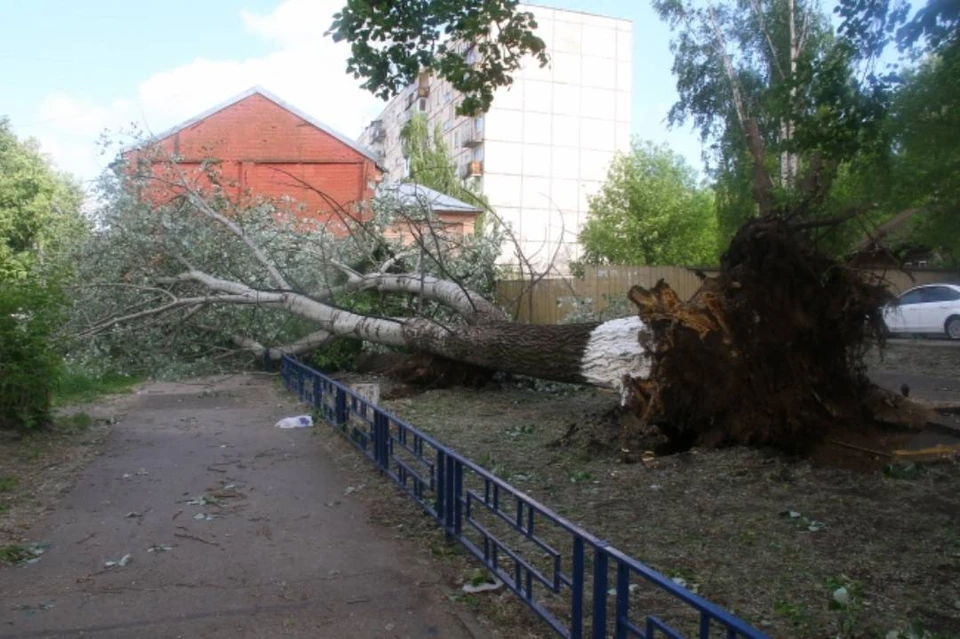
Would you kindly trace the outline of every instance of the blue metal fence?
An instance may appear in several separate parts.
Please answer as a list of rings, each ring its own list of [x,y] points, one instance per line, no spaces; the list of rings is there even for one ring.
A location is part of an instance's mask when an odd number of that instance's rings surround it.
[[[285,355],[281,362],[281,375],[287,388],[314,407],[316,411],[418,503],[446,532],[460,543],[559,635],[568,638],[680,638],[685,636],[765,639],[765,634],[578,527],[468,459],[369,402],[337,382]]]

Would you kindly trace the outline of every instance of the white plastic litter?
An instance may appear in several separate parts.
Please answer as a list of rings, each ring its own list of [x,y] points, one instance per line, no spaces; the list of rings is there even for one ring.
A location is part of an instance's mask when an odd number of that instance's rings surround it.
[[[313,421],[311,415],[301,415],[302,416],[284,418],[277,423],[275,427],[285,429],[313,427]]]

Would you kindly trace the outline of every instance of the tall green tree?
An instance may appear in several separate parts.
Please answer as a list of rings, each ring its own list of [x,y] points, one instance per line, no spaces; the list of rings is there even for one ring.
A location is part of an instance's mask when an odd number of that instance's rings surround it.
[[[544,42],[533,33],[537,25],[531,13],[520,10],[518,0],[394,0],[375,2],[364,0],[347,0],[342,10],[336,14],[328,33],[336,41],[350,42],[351,50],[347,71],[364,80],[362,86],[379,97],[387,99],[412,82],[423,69],[430,69],[448,82],[465,97],[458,108],[461,113],[472,114],[486,111],[491,104],[495,89],[512,83],[511,74],[518,69],[523,58],[528,55],[535,57],[544,66],[547,62]]]
[[[584,261],[591,264],[608,263],[652,265],[707,265],[716,263],[718,252],[717,224],[712,191],[698,186],[696,172],[677,154],[664,147],[646,143],[634,142],[630,153],[616,157],[609,170],[607,180],[597,195],[590,200],[589,216],[580,236],[584,249]]]
[[[55,338],[63,316],[64,304],[63,288],[70,273],[70,265],[65,255],[66,250],[79,240],[85,227],[80,216],[81,191],[71,179],[53,169],[34,141],[20,141],[10,129],[8,121],[0,118],[0,428],[31,428],[43,425],[49,418],[52,393],[58,381],[61,359]]]
[[[673,49],[679,99],[668,115],[672,124],[693,122],[708,148],[707,158],[717,183],[717,203],[722,237],[728,240],[743,221],[758,214],[783,213],[808,217],[821,215],[840,166],[882,144],[884,98],[875,85],[855,74],[856,52],[834,33],[818,4],[808,0],[735,0],[704,4],[691,0],[656,0],[654,4],[661,17],[675,30]]]
[[[442,129],[437,125],[431,133],[428,120],[423,113],[415,113],[401,130],[401,140],[403,151],[409,162],[409,171],[406,181],[422,185],[481,208],[486,208],[487,204],[485,197],[477,191],[465,185],[459,176],[443,137]]]
[[[56,171],[41,153],[38,144],[33,140],[20,141],[12,131],[7,119],[0,117],[0,280],[27,277],[31,271],[45,256],[50,257],[74,237],[77,229],[82,226],[78,213],[82,200],[82,192],[71,178]]]
[[[903,210],[917,211],[903,236],[909,242],[935,248],[946,262],[956,265],[960,262],[960,81],[960,57],[956,46],[951,50],[929,56],[915,69],[905,75],[904,83],[894,98],[890,126],[894,143],[891,151],[885,193],[886,208],[891,214]]]

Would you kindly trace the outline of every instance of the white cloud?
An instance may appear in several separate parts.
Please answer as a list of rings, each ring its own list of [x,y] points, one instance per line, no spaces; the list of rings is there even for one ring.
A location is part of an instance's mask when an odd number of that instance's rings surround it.
[[[199,58],[186,65],[155,74],[141,82],[135,95],[108,102],[97,102],[59,93],[49,95],[40,106],[37,127],[25,132],[37,138],[59,166],[83,179],[94,179],[108,159],[99,154],[97,139],[103,130],[128,129],[132,123],[151,133],[161,132],[255,85],[259,85],[349,137],[357,137],[363,126],[379,113],[383,104],[358,86],[359,82],[345,72],[348,47],[323,36],[332,19],[332,14],[341,7],[341,0],[286,0],[264,15],[241,11],[243,23],[252,36],[267,39],[276,47],[275,51],[263,57],[240,60],[211,60]]]

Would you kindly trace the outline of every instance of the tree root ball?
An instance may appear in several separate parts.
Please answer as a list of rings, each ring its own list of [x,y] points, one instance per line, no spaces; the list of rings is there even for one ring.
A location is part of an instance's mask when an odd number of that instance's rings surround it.
[[[652,360],[649,376],[628,381],[638,429],[656,425],[670,440],[675,449],[733,444],[770,445],[790,453],[806,454],[837,430],[876,427],[876,396],[883,393],[867,379],[864,356],[872,344],[883,341],[882,307],[891,297],[882,283],[823,254],[787,221],[761,217],[742,226],[722,258],[719,275],[705,279],[699,291],[685,303],[662,281],[650,290],[635,286],[629,294],[648,330],[640,337]],[[891,410],[890,402],[879,402]]]

